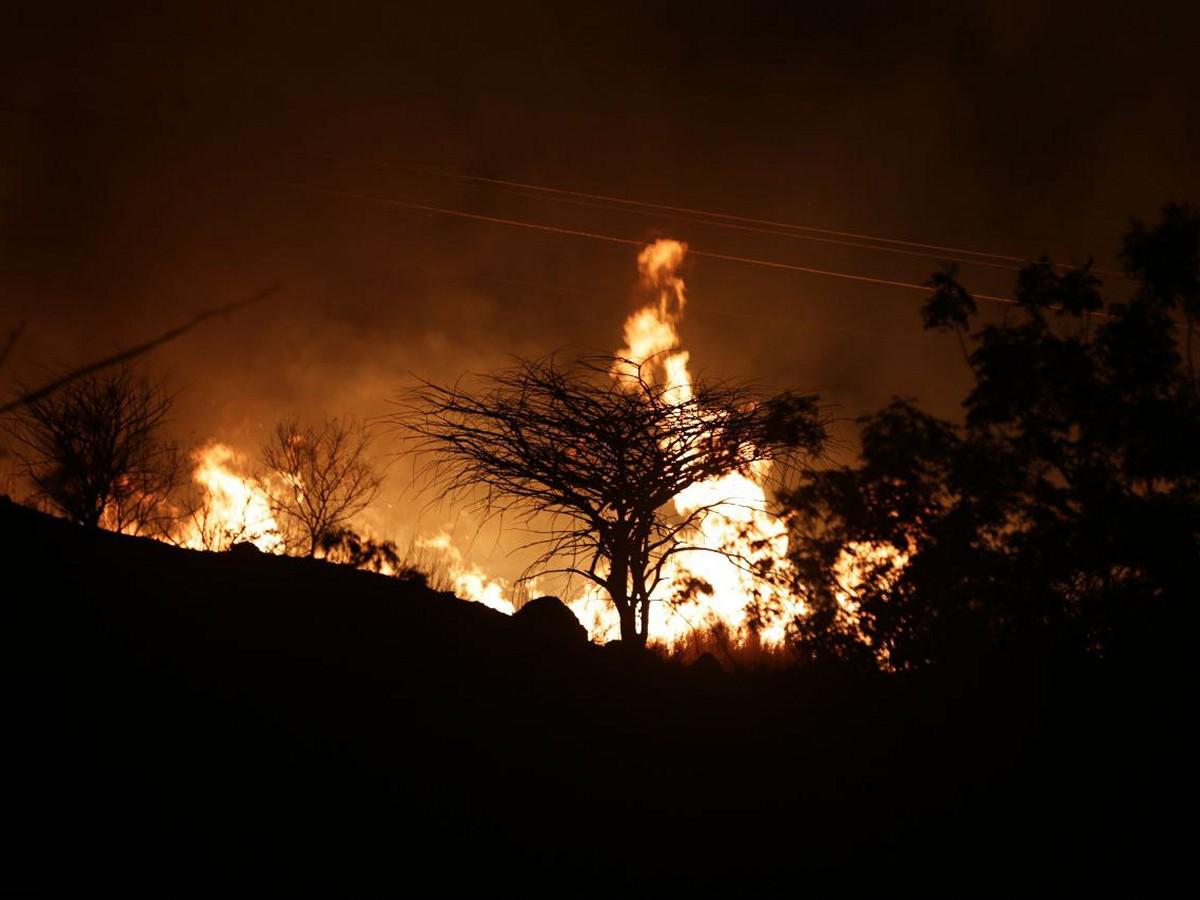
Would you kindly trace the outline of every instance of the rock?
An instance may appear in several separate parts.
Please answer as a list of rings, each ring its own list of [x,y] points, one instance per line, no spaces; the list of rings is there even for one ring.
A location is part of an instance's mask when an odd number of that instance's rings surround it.
[[[552,596],[542,596],[528,602],[514,614],[513,619],[520,632],[529,639],[540,644],[559,646],[577,646],[586,645],[588,641],[587,631],[559,598]]]
[[[243,541],[232,544],[228,550],[230,554],[239,558],[247,558],[257,556],[263,553],[257,546],[250,542]]]

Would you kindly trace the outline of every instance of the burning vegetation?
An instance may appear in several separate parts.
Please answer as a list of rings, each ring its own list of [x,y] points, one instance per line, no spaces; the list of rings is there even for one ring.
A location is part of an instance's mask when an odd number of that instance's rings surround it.
[[[742,642],[760,637],[779,644],[785,635],[787,618],[800,610],[787,596],[785,526],[767,510],[767,486],[819,454],[826,435],[815,397],[763,394],[743,385],[694,381],[675,327],[686,305],[685,285],[678,272],[687,248],[677,241],[658,240],[638,255],[641,284],[652,300],[626,321],[627,346],[614,355],[561,364],[553,358],[528,362],[488,376],[476,390],[424,383],[403,398],[396,422],[423,463],[415,477],[436,492],[471,507],[482,520],[502,517],[527,532],[535,556],[523,579],[553,579],[596,640],[619,639],[641,646],[651,639],[668,645],[695,631],[720,625]]]
[[[670,644],[717,626],[738,641],[783,642],[790,619],[804,609],[789,588],[786,527],[768,508],[768,487],[819,453],[825,433],[815,398],[789,395],[769,397],[744,385],[695,382],[677,330],[688,300],[680,271],[688,249],[678,241],[658,240],[638,255],[639,289],[649,300],[625,322],[625,347],[612,355],[561,368],[555,361],[531,362],[493,377],[486,392],[475,397],[427,384],[408,396],[395,424],[434,458],[421,474],[488,517],[505,511],[533,530],[537,557],[515,586],[467,561],[447,532],[415,538],[403,560],[390,543],[372,540],[361,516],[379,494],[382,476],[370,463],[367,429],[348,420],[328,419],[319,427],[282,422],[262,449],[260,465],[226,443],[213,441],[190,453],[190,484],[177,473],[153,501],[168,512],[154,536],[191,549],[222,550],[243,542],[262,551],[341,559],[389,574],[412,569],[411,560],[436,573],[440,585],[495,609],[511,612],[532,589],[553,582],[596,639]],[[108,514],[130,502],[115,490],[96,501]],[[147,523],[126,515],[116,530],[140,533]]]
[[[951,267],[932,277],[925,327],[955,333],[975,382],[962,424],[935,419],[904,399],[863,420],[859,462],[837,465],[823,457],[826,419],[816,398],[694,378],[678,329],[687,307],[684,242],[662,239],[643,247],[637,259],[642,304],[624,322],[624,346],[610,355],[573,361],[529,360],[481,378],[476,389],[423,382],[401,398],[392,422],[417,460],[417,482],[475,517],[525,531],[530,562],[515,583],[492,575],[464,555],[447,530],[414,537],[405,553],[373,532],[367,516],[383,485],[366,427],[349,419],[280,423],[255,461],[217,440],[189,453],[161,437],[171,397],[127,366],[82,379],[19,406],[7,426],[34,501],[78,522],[208,551],[250,543],[262,552],[317,557],[410,578],[420,568],[441,588],[510,614],[536,592],[557,592],[595,640],[679,648],[715,634],[726,647],[797,649],[804,658],[858,659],[874,666],[908,668],[1051,624],[1094,653],[1111,650],[1118,621],[1168,609],[1196,573],[1200,433],[1193,351],[1200,217],[1188,207],[1169,207],[1160,226],[1134,228],[1123,252],[1134,291],[1125,303],[1106,303],[1090,267],[1065,271],[1041,259],[1020,272],[1015,299],[1003,319],[970,332],[979,310]]]

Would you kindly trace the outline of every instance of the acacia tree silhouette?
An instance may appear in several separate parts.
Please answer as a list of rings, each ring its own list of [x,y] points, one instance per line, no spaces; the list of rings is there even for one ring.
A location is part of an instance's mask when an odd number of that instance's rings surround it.
[[[37,396],[17,408],[4,427],[15,440],[15,454],[34,491],[34,499],[46,503],[69,519],[89,527],[101,526],[128,533],[164,535],[178,516],[170,500],[186,479],[186,458],[177,445],[162,438],[161,431],[171,407],[171,398],[162,384],[152,382],[126,364],[66,383],[54,392]]]
[[[810,656],[833,656],[904,668],[941,661],[1001,642],[1047,639],[1076,651],[1112,655],[1170,638],[1191,605],[1200,570],[1200,397],[1188,348],[1200,294],[1200,212],[1172,204],[1153,228],[1136,222],[1121,254],[1136,288],[1126,301],[1105,303],[1090,265],[1060,274],[1046,258],[1029,265],[1017,276],[1014,313],[969,335],[974,386],[964,401],[963,423],[939,420],[903,399],[862,420],[859,462],[807,475],[790,499],[796,572],[811,613],[796,623],[801,645]],[[926,327],[957,331],[965,346],[975,305],[949,270],[930,283],[936,292],[923,311]],[[848,554],[863,557],[864,572],[848,610],[846,585],[838,580]],[[905,555],[903,567],[890,565],[897,552]],[[882,545],[894,554],[871,554]]]
[[[551,358],[524,361],[486,376],[478,391],[423,382],[400,398],[401,412],[394,417],[410,450],[421,459],[414,477],[426,481],[437,496],[468,504],[485,520],[505,516],[533,535],[526,547],[538,551],[524,577],[551,574],[582,578],[606,591],[617,611],[622,642],[644,647],[649,630],[651,597],[663,581],[667,562],[681,552],[699,549],[691,540],[704,519],[745,498],[721,497],[683,516],[674,510],[671,499],[690,485],[771,462],[777,472],[789,471],[823,446],[826,432],[814,397],[787,394],[769,397],[741,384],[697,382],[684,395],[643,375],[645,363],[611,357],[589,357],[565,367]],[[750,564],[731,550],[723,553],[737,564]]]

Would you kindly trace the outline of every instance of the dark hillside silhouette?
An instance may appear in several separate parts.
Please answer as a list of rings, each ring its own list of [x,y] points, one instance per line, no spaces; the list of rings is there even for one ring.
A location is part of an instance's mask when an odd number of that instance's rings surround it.
[[[202,553],[74,525],[0,501],[0,542],[5,580],[0,626],[5,718],[5,887],[59,889],[108,884],[155,892],[346,893],[377,886],[400,893],[432,877],[435,892],[538,886],[573,892],[689,884],[855,890],[902,885],[960,891],[1161,885],[1186,858],[1183,829],[1167,814],[1191,803],[1182,674],[1167,658],[1128,668],[1039,657],[979,659],[975,669],[886,677],[830,668],[730,673],[578,644],[571,653],[540,653],[551,632],[406,582],[317,561],[252,553]]]

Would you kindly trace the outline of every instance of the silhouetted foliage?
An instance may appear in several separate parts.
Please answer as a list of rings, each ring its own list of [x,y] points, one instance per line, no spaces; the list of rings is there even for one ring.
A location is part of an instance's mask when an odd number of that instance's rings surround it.
[[[1172,313],[1195,296],[1200,220],[1192,209],[1172,206],[1156,228],[1136,227],[1126,242],[1125,259],[1138,285],[1131,299],[1104,307],[1090,265],[1061,274],[1044,258],[1021,271],[1016,288],[1017,313],[976,331],[969,359],[975,382],[965,401],[962,424],[939,420],[903,399],[861,420],[862,444],[858,463],[809,475],[790,497],[798,578],[813,613],[796,624],[803,652],[905,668],[975,653],[997,642],[1042,638],[1076,650],[1109,655],[1169,631],[1193,599],[1200,574],[1200,412],[1195,381],[1179,355],[1179,318]],[[946,301],[964,294],[950,274],[941,280],[923,316],[929,327],[963,323],[957,312],[974,306]]]
[[[1122,250],[1122,258],[1128,273],[1138,279],[1144,289],[1160,303],[1168,307],[1179,305],[1195,309],[1200,300],[1200,212],[1188,204],[1170,204],[1164,208],[1162,222],[1151,229],[1135,219]]]
[[[161,431],[171,407],[171,397],[161,384],[154,383],[128,366],[121,366],[70,382],[17,408],[5,425],[15,442],[14,451],[34,491],[31,498],[77,523],[130,533],[164,535],[179,515],[172,496],[187,480],[187,459],[179,446],[162,438]]]
[[[313,557],[328,533],[336,543],[339,534],[345,535],[348,523],[374,500],[384,479],[369,459],[370,436],[365,426],[348,418],[327,418],[319,429],[294,422],[280,423],[261,453],[266,472],[263,484],[289,550]]]
[[[738,498],[720,497],[683,516],[675,510],[670,500],[690,485],[769,461],[781,472],[822,446],[825,430],[814,398],[792,395],[769,397],[743,386],[697,382],[686,393],[651,380],[636,361],[600,356],[566,368],[552,359],[526,361],[489,375],[479,391],[424,383],[401,400],[403,410],[395,420],[409,439],[410,449],[426,459],[417,475],[442,496],[452,495],[473,505],[483,518],[506,515],[530,530],[538,554],[527,574],[578,576],[604,589],[619,613],[622,640],[641,647],[646,642],[652,592],[663,582],[665,565],[675,555],[696,547],[690,540],[703,520]]]
[[[946,330],[967,329],[970,319],[976,312],[976,305],[973,298],[957,281],[958,268],[957,264],[948,264],[942,269],[934,273],[926,284],[934,289],[934,294],[923,309],[922,314],[925,327],[933,329]]]
[[[1195,379],[1195,367],[1193,359],[1193,334],[1196,320],[1200,315],[1200,212],[1188,204],[1170,204],[1163,210],[1163,221],[1155,228],[1147,228],[1142,222],[1135,220],[1121,253],[1127,272],[1138,280],[1149,301],[1164,309],[1182,308],[1185,319],[1185,353],[1189,376]]]
[[[326,529],[318,539],[318,550],[323,558],[332,562],[374,572],[390,575],[406,582],[427,587],[427,576],[406,562],[394,542],[387,540],[377,540],[363,535],[349,528]]]

